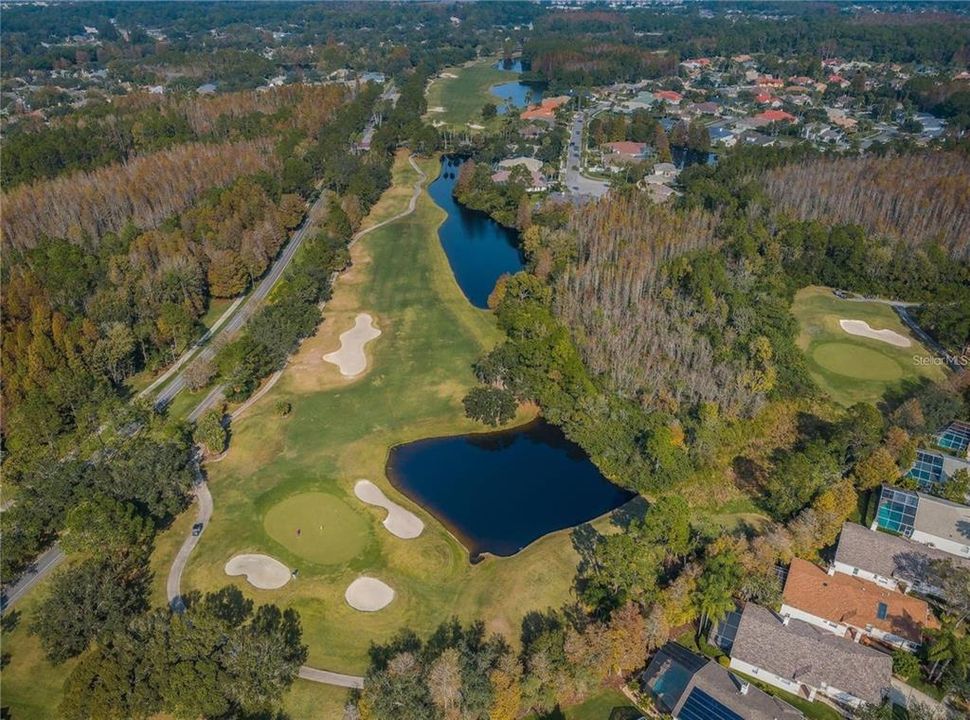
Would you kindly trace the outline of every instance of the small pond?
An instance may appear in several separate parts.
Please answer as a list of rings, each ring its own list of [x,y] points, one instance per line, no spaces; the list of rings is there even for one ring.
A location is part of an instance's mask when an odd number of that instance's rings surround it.
[[[508,111],[506,103],[510,103],[515,109],[523,109],[531,105],[539,103],[543,96],[545,84],[536,82],[530,83],[515,81],[508,82],[494,85],[489,88],[491,94],[500,98],[502,102],[496,102],[498,114],[504,114]],[[522,61],[509,59],[496,62],[494,66],[496,69],[508,71],[520,74],[524,71]]]
[[[392,448],[387,465],[388,476],[395,487],[433,514],[461,540],[475,560],[482,552],[509,557],[545,534],[587,522],[624,504],[635,495],[607,481],[579,446],[568,440],[558,428],[540,419],[516,428],[489,433],[421,440]]]
[[[452,195],[462,160],[445,155],[442,159],[441,173],[429,188],[429,193],[436,204],[447,213],[447,218],[439,229],[439,237],[459,286],[470,302],[477,307],[486,309],[488,297],[500,276],[505,273],[515,274],[525,266],[518,244],[518,233],[497,223],[484,213],[466,208],[458,203]]]

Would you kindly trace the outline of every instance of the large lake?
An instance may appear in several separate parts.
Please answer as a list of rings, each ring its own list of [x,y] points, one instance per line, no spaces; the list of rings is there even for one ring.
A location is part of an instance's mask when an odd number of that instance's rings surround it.
[[[521,427],[489,433],[421,440],[392,448],[387,465],[388,476],[394,486],[430,512],[451,530],[468,549],[473,559],[483,553],[505,556],[513,555],[545,534],[587,522],[624,504],[634,496],[604,478],[579,446],[568,440],[558,428],[540,419]]]
[[[505,273],[514,274],[524,267],[518,243],[518,233],[497,223],[484,213],[466,208],[455,200],[452,194],[462,159],[446,156],[442,160],[441,172],[436,180],[429,186],[429,193],[436,204],[446,212],[448,217],[439,229],[439,237],[459,286],[470,302],[477,307],[486,309],[488,296],[492,291],[498,278]]]

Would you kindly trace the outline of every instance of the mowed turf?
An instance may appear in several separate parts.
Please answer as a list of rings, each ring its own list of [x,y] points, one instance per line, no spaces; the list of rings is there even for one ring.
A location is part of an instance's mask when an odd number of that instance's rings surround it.
[[[797,293],[791,310],[801,326],[797,344],[804,351],[809,372],[821,388],[835,401],[846,406],[862,401],[877,403],[889,393],[928,381],[942,381],[946,370],[934,363],[932,354],[912,335],[890,306],[881,303],[847,301],[836,297],[829,288],[807,287]],[[864,320],[875,330],[890,329],[912,340],[912,347],[901,348],[879,340],[849,334],[838,324],[841,319]]]
[[[352,510],[347,503],[332,494],[321,492],[293,494],[266,510],[263,523],[267,535],[298,557],[319,564],[337,564],[349,561],[364,550],[370,538],[367,519]]]
[[[491,86],[516,79],[518,75],[510,71],[502,70],[495,67],[495,58],[469,65],[445,69],[430,85],[427,92],[427,121],[442,122],[453,127],[467,128],[468,124],[489,125],[482,117],[482,109],[487,102],[500,106],[503,100],[489,91]],[[443,107],[443,112],[434,110]]]
[[[300,611],[311,665],[342,672],[364,672],[371,642],[385,642],[404,627],[425,635],[453,615],[463,620],[484,619],[489,630],[503,633],[513,644],[518,642],[522,617],[530,610],[557,606],[570,599],[577,558],[567,531],[547,536],[512,558],[490,558],[472,566],[466,550],[430,515],[397,492],[385,478],[385,465],[390,447],[416,439],[486,429],[464,418],[461,399],[476,382],[472,369],[475,358],[502,339],[492,314],[470,306],[455,282],[436,234],[444,215],[423,192],[414,214],[365,236],[353,249],[354,268],[340,278],[318,334],[305,342],[276,387],[234,424],[232,445],[224,460],[207,468],[216,512],[183,577],[183,589],[207,591],[233,582],[257,602],[271,602]],[[359,552],[347,560],[342,543],[320,542],[315,561],[307,562],[305,547],[279,541],[267,531],[267,517],[282,501],[307,494],[330,494],[366,525],[368,535]],[[384,334],[370,345],[372,364],[360,378],[348,380],[315,359],[334,348],[337,335],[357,312],[370,312]],[[223,573],[225,561],[239,552],[265,552],[302,571],[280,591],[261,591]],[[352,494],[355,481],[369,478],[391,498],[420,515],[426,526],[422,536],[412,540],[396,539],[381,525],[386,511],[363,503]],[[378,613],[361,613],[347,606],[343,591],[361,573],[378,578],[397,591],[393,604]],[[388,192],[375,210],[386,218],[405,208],[410,192]],[[412,185],[417,175],[400,156],[394,170],[395,188]],[[292,403],[292,413],[281,419],[272,409],[279,399]],[[437,159],[421,161],[430,181],[437,172]],[[314,691],[301,682],[300,693],[305,698]],[[159,543],[171,555],[175,543]]]

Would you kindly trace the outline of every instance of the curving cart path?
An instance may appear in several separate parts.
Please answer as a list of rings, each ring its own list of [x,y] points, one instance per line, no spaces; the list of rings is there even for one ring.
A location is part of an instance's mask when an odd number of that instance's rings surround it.
[[[199,458],[197,454],[193,459],[193,466],[196,477],[194,491],[198,504],[196,523],[203,523],[203,532],[196,536],[189,533],[179,550],[169,572],[166,585],[167,598],[171,607],[178,612],[184,609],[180,588],[182,575],[191,554],[199,542],[210,520],[214,507],[212,498],[201,470]],[[349,675],[303,665],[299,671],[299,677],[314,682],[349,688],[362,688],[364,680],[361,676]],[[371,232],[403,218],[413,213],[425,183],[427,176],[415,162],[412,154],[409,158],[409,163],[419,176],[413,188],[412,195],[405,210],[394,216],[360,231],[353,236],[350,245]],[[269,390],[282,373],[277,373],[271,379],[261,394]],[[196,416],[201,415],[208,398],[206,398],[194,412]],[[248,404],[239,409],[244,410]]]

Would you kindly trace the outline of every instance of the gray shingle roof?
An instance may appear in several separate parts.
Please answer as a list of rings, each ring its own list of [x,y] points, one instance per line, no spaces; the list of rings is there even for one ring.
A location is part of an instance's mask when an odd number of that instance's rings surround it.
[[[860,525],[848,522],[843,525],[835,557],[835,561],[889,578],[901,579],[910,583],[927,580],[929,565],[932,560],[950,560],[959,566],[970,568],[970,561],[932,547],[915,542],[904,537],[871,530]]]
[[[714,662],[696,654],[673,642],[669,642],[657,652],[641,678],[642,685],[654,695],[663,710],[677,716],[695,688],[702,691],[722,705],[738,714],[744,720],[803,720],[803,714],[791,706],[751,685],[742,694],[742,688],[746,683],[723,667]]]
[[[965,545],[970,545],[970,507],[918,492],[919,500],[914,526],[916,530],[941,538]]]
[[[791,619],[786,627],[780,617],[771,611],[749,602],[745,607],[731,653],[732,657],[764,669],[778,676],[817,688],[828,685],[849,693],[867,702],[878,704],[890,686],[892,662],[889,656],[799,620]]]

